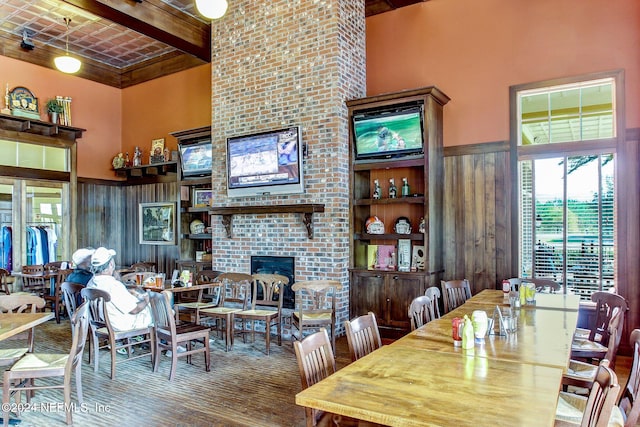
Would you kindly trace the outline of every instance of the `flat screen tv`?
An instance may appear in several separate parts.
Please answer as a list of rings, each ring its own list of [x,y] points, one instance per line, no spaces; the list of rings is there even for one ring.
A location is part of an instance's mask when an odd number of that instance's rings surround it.
[[[227,193],[229,197],[242,197],[277,194],[304,193],[302,151],[303,151],[301,129],[298,125],[287,128],[227,138]]]
[[[423,153],[424,138],[423,109],[422,104],[403,104],[353,112],[352,125],[355,155],[355,160],[382,158],[393,158],[416,154]]]
[[[211,175],[212,169],[212,144],[210,140],[200,141],[191,143],[187,142],[179,145],[179,150],[181,162],[182,176],[185,177],[206,176]]]

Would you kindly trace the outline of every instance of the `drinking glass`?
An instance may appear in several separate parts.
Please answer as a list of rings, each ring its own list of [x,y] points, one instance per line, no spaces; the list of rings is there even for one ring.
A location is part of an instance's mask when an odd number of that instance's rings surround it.
[[[158,288],[162,288],[164,287],[164,283],[165,275],[164,273],[157,273],[155,277],[155,286]]]
[[[136,283],[138,286],[142,286],[143,284],[144,278],[144,274],[142,273],[136,273]]]
[[[527,305],[534,305],[535,303],[535,299],[536,289],[535,284],[531,283],[527,283],[529,284],[526,284],[525,293],[525,297]]]

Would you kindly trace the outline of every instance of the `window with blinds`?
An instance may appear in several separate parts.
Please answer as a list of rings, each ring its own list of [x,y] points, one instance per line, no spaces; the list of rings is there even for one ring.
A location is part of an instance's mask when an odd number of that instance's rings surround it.
[[[588,300],[593,292],[615,288],[615,190],[616,86],[619,82],[615,76],[582,81],[553,86],[532,84],[513,89],[512,108],[516,110],[517,130],[513,134],[518,160],[518,200],[519,210],[518,241],[519,245],[518,264],[520,277],[550,278],[562,284],[566,291],[578,294]]]

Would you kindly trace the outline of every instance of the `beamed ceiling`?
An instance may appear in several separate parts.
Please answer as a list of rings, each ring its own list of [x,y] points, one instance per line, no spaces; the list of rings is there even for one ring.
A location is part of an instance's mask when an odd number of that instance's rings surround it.
[[[0,5],[0,55],[53,69],[53,58],[64,53],[67,33],[70,53],[82,60],[82,67],[77,76],[118,88],[124,88],[210,62],[211,48],[211,23],[198,14],[192,0],[1,0]],[[366,17],[378,14],[427,0],[366,0]],[[63,18],[71,18],[68,34]],[[229,0],[231,9],[234,1]]]

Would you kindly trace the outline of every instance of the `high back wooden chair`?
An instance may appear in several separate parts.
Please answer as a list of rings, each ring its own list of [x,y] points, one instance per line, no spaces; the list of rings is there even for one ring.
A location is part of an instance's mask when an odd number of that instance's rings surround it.
[[[433,302],[430,297],[425,295],[414,298],[411,303],[408,310],[408,314],[410,321],[412,331],[420,327],[434,319],[435,317],[433,306]]]
[[[9,278],[11,277],[11,273],[7,270],[3,268],[0,268],[0,293],[3,293],[7,295],[11,294],[12,287],[12,283],[9,283]]]
[[[209,308],[204,308],[199,310],[199,323],[207,322],[207,319],[215,321],[215,329],[224,333],[225,337],[225,347],[227,351],[231,349],[233,344],[234,315],[247,309],[249,302],[251,291],[251,283],[253,279],[251,275],[243,273],[223,273],[216,278],[217,282],[221,283],[223,287],[218,306]],[[221,321],[222,325],[218,326]]]
[[[616,307],[620,310],[623,315],[625,315],[628,309],[628,305],[625,299],[621,296],[617,294],[609,292],[601,292],[594,292],[591,296],[591,300],[596,303],[596,315],[594,323],[591,325],[588,340],[596,342],[604,343],[608,342],[608,327],[614,314]]]
[[[81,292],[82,297],[89,303],[90,317],[90,326],[92,345],[93,351],[89,352],[93,354],[94,372],[97,372],[99,368],[99,350],[103,348],[109,348],[111,357],[111,371],[110,375],[111,379],[115,379],[117,358],[117,350],[123,348],[127,351],[127,358],[121,360],[122,362],[150,356],[153,365],[155,354],[155,347],[154,340],[155,336],[153,326],[144,328],[121,331],[114,330],[109,320],[108,311],[106,305],[110,302],[111,298],[109,293],[103,290],[95,288],[84,288]],[[150,348],[150,352],[141,352],[135,356],[132,356],[132,346],[136,344],[142,344],[149,343]],[[144,339],[135,342],[130,339],[138,336],[142,336]]]
[[[81,294],[82,289],[84,289],[85,285],[78,283],[65,281],[60,286],[61,290],[62,298],[68,314],[71,319],[79,303],[82,299]],[[71,325],[73,329],[73,322]]]
[[[355,361],[381,347],[382,343],[374,312],[370,312],[366,315],[360,316],[350,321],[345,321],[344,323],[351,360]]]
[[[28,265],[22,266],[22,271],[23,291],[35,294],[41,297],[45,295],[50,288],[50,284],[49,279],[45,277],[44,265],[39,264],[37,265]]]
[[[640,417],[640,404],[639,400],[640,394],[640,329],[635,329],[631,332],[630,339],[630,344],[633,351],[633,360],[626,385],[621,394],[618,405],[618,409],[624,421],[624,427],[635,427]]]
[[[296,307],[291,317],[291,324],[299,331],[299,337],[296,337],[293,330],[291,334],[292,339],[303,339],[305,330],[311,329],[330,328],[332,348],[335,349],[336,306],[337,294],[342,288],[340,282],[332,280],[314,280],[312,281],[303,281],[294,283],[292,289],[295,293]]]
[[[252,274],[252,290],[251,307],[247,310],[235,313],[234,318],[239,319],[242,323],[242,330],[243,338],[250,332],[253,340],[256,330],[254,322],[256,321],[264,322],[264,330],[266,345],[266,354],[268,355],[270,351],[271,328],[275,326],[277,335],[277,343],[281,347],[282,339],[282,311],[284,287],[289,283],[288,277],[276,274]],[[250,325],[250,329],[247,329],[247,325]]]
[[[202,270],[196,273],[196,283],[199,284],[213,283],[218,276],[223,273],[222,271],[212,270]]]
[[[425,296],[431,298],[432,302],[433,313],[435,317],[433,318],[441,318],[440,307],[441,291],[439,287],[435,286],[430,286],[425,291]]]
[[[2,400],[3,404],[3,422],[5,427],[9,425],[9,410],[11,396],[16,395],[16,403],[20,402],[20,391],[27,391],[26,395],[28,403],[34,390],[51,389],[63,389],[64,403],[67,424],[72,425],[71,384],[71,377],[75,375],[76,391],[79,408],[83,403],[83,397],[81,373],[82,357],[85,346],[89,321],[89,315],[88,304],[84,303],[79,307],[71,318],[73,334],[71,348],[68,354],[54,354],[32,353],[26,355],[18,361],[8,370],[4,371]],[[62,384],[53,384],[49,381],[38,386],[34,385],[34,379],[62,377]]]
[[[12,294],[10,295],[0,295],[0,313],[35,313],[44,307],[45,302],[42,298],[35,295],[21,294]],[[15,335],[9,339],[26,340],[28,351],[33,353],[34,343],[34,331],[32,327],[28,331]]]
[[[317,332],[312,334],[299,341],[295,341],[293,344],[299,370],[303,390],[311,386],[332,374],[336,371],[336,365],[334,355],[334,351],[328,336],[326,329],[322,328]],[[328,413],[305,406],[306,427],[313,427],[317,425],[333,425],[331,421],[333,414]]]
[[[459,280],[441,281],[441,285],[443,294],[444,310],[447,313],[452,310],[463,304],[467,299],[471,298],[471,294],[469,281],[466,279]]]
[[[555,427],[579,425],[583,427],[606,427],[608,424],[617,400],[620,387],[618,383],[617,377],[613,370],[608,367],[608,362],[605,358],[600,363],[596,377],[588,397],[589,398],[572,393],[560,392],[557,406]]]
[[[563,387],[571,386],[588,389],[591,389],[596,377],[598,369],[598,365],[592,363],[607,359],[609,369],[614,369],[619,345],[621,340],[619,338],[620,333],[619,324],[624,320],[624,314],[616,308],[616,313],[609,324],[608,341],[607,346],[603,348],[600,344],[593,346],[581,347],[580,340],[575,340],[572,346],[572,354],[567,371],[563,376]],[[594,344],[589,341],[588,344]]]
[[[210,328],[200,325],[189,323],[176,325],[175,318],[170,302],[171,298],[170,291],[162,291],[161,293],[153,292],[150,295],[150,301],[154,320],[155,332],[155,352],[156,356],[154,362],[153,371],[157,372],[159,366],[160,354],[161,349],[171,350],[171,367],[169,377],[170,382],[174,379],[176,371],[178,357],[187,357],[187,363],[191,363],[191,356],[196,353],[204,353],[205,361],[205,371],[210,372],[210,359],[209,336]],[[183,343],[188,351],[179,353],[177,347]],[[203,344],[200,346],[194,346],[195,342]]]
[[[64,307],[61,286],[64,281],[66,280],[67,276],[74,271],[70,269],[58,269],[55,274],[54,281],[54,288],[53,293],[45,293],[44,297],[45,303],[45,310],[48,306],[51,311],[55,313],[56,322],[60,324],[60,318]]]

